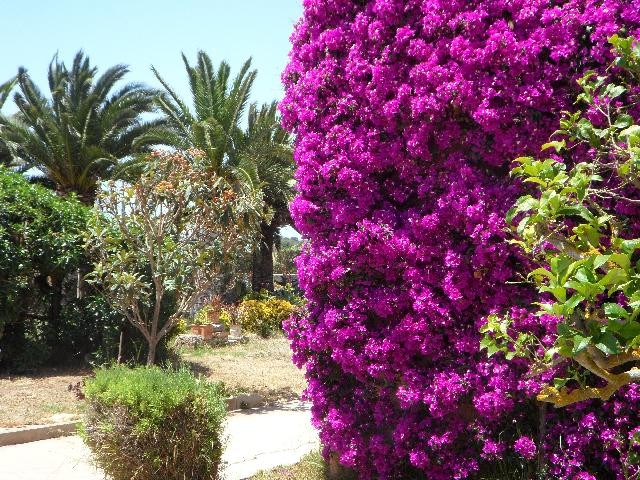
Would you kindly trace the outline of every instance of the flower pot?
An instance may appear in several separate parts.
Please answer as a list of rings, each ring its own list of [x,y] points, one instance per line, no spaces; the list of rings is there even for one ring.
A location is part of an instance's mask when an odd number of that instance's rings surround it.
[[[202,337],[201,328],[202,326],[200,325],[191,325],[190,330],[192,334],[197,335],[201,335]]]
[[[213,335],[213,325],[211,324],[200,325],[200,335],[206,340],[211,339]]]

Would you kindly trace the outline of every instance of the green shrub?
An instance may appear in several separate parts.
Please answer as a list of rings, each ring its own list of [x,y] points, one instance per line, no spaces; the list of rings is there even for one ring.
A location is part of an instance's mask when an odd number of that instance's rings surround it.
[[[272,297],[262,300],[256,300],[252,299],[244,300],[240,305],[238,311],[238,317],[240,324],[244,330],[258,334],[265,338],[269,337],[282,328],[282,322],[290,316],[295,310],[295,306],[288,301]]]
[[[91,209],[72,196],[62,197],[42,186],[30,184],[24,176],[0,166],[0,369],[15,372],[29,371],[44,365],[49,366],[81,362],[87,354],[94,353],[100,358],[117,351],[119,331],[124,319],[103,301],[99,292],[89,291],[86,287],[81,299],[77,296],[78,274],[86,271],[89,262],[84,247],[84,234]]]
[[[193,324],[196,325],[203,325],[208,323],[208,312],[213,309],[211,308],[213,307],[207,305],[199,309],[193,319]]]
[[[192,480],[217,479],[223,447],[222,434],[226,410],[220,387],[195,378],[188,370],[169,371],[156,367],[142,367],[131,369],[121,366],[97,370],[95,377],[87,381],[84,392],[87,399],[87,418],[81,432],[97,463],[112,480]]]

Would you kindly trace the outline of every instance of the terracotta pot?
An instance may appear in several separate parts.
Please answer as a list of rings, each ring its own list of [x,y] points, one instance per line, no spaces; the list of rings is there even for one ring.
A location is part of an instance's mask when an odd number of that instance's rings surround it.
[[[213,335],[213,325],[211,324],[200,325],[200,335],[204,337],[205,340],[211,339]]]
[[[197,335],[202,335],[201,330],[201,325],[191,325],[190,329],[192,334]]]

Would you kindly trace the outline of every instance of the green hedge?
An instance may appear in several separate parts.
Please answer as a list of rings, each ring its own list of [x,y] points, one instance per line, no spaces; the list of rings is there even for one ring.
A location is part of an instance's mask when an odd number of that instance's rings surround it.
[[[131,369],[121,366],[97,370],[95,377],[87,381],[84,391],[87,399],[87,418],[82,430],[82,436],[92,452],[96,462],[113,480],[203,480],[217,479],[223,450],[222,434],[226,408],[222,393],[218,386],[196,378],[187,370],[170,371],[155,367],[142,367]]]
[[[40,366],[80,361],[89,353],[96,353],[102,358],[113,343],[117,348],[117,336],[124,319],[101,300],[99,295],[87,288],[83,298],[77,298],[77,272],[86,270],[88,263],[84,247],[84,234],[88,217],[91,209],[72,197],[61,197],[45,187],[32,184],[22,175],[0,166],[0,368],[16,371],[30,370]]]

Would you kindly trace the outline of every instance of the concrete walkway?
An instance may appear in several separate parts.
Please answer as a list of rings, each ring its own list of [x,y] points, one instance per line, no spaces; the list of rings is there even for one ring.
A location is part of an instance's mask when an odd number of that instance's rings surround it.
[[[317,432],[311,427],[309,405],[301,402],[293,402],[275,407],[234,412],[229,416],[226,429],[227,447],[223,457],[225,463],[224,480],[244,480],[261,470],[295,463],[305,454],[319,447]],[[91,465],[90,454],[88,450],[77,436],[60,438],[4,447],[0,447],[0,480],[104,480],[104,475]]]

